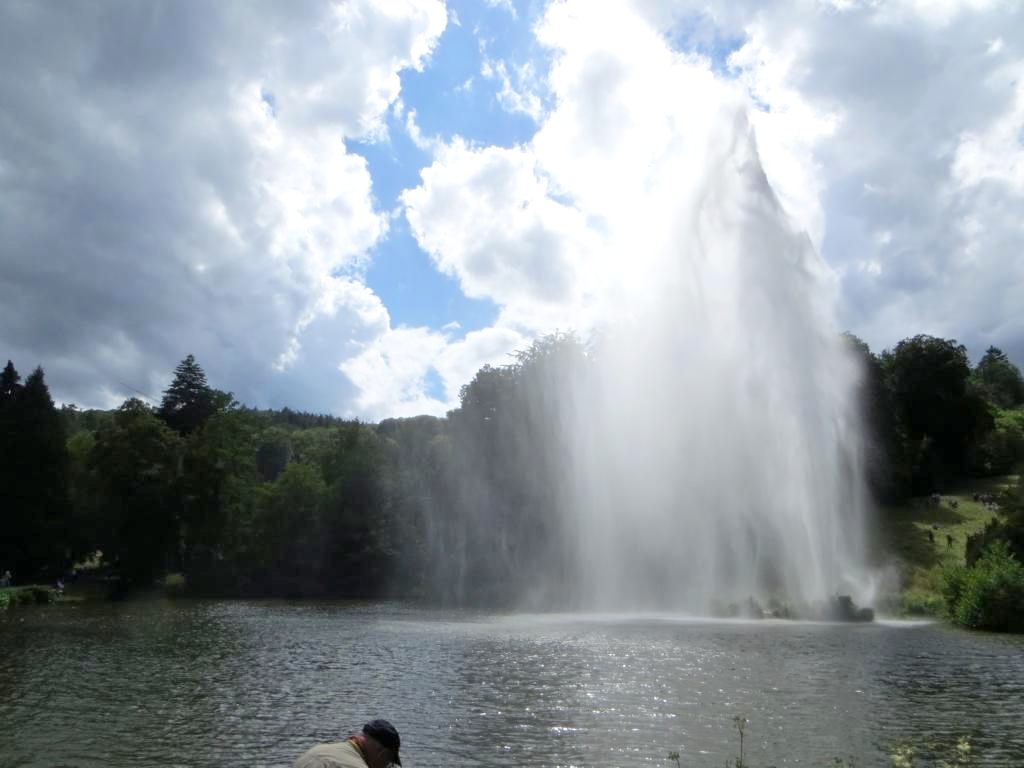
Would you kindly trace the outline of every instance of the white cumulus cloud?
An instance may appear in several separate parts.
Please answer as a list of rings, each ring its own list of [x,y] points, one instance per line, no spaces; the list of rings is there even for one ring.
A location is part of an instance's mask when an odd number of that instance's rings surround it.
[[[0,7],[0,98],[10,119],[0,120],[0,173],[5,191],[0,201],[0,338],[6,353],[25,369],[42,361],[57,396],[89,405],[109,405],[136,390],[158,397],[175,362],[194,352],[213,380],[251,404],[277,403],[324,410],[346,408],[352,387],[337,370],[349,343],[387,327],[387,312],[359,281],[367,253],[387,233],[387,216],[376,210],[367,163],[346,149],[345,139],[381,137],[384,115],[400,93],[399,71],[422,67],[447,23],[441,0],[402,0],[386,4],[352,0],[325,4],[147,3],[112,6],[14,2]],[[300,377],[287,374],[300,360],[307,364]]]

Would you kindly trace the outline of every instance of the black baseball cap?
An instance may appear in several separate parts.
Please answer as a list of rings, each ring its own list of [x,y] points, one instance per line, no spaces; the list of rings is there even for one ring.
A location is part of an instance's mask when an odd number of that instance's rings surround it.
[[[400,739],[398,732],[389,721],[382,719],[374,719],[364,725],[362,731],[364,734],[373,738],[386,748],[390,749],[394,754],[394,763],[400,766],[402,765],[399,755]]]

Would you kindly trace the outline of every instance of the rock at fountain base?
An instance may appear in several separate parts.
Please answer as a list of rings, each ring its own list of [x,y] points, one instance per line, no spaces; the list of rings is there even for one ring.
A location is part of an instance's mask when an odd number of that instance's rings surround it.
[[[726,604],[719,601],[712,602],[711,607],[711,616],[718,618],[732,618],[755,619],[761,619],[771,616],[764,609],[759,602],[752,597],[743,603],[737,603],[735,602]]]
[[[874,611],[870,607],[858,608],[849,595],[839,595],[834,598],[829,605],[828,618],[835,621],[850,622],[871,622],[874,618]]]
[[[838,595],[829,601],[812,606],[793,606],[774,598],[768,601],[767,607],[762,606],[757,600],[751,597],[744,602],[725,603],[720,601],[712,601],[710,614],[717,618],[770,619],[784,619],[828,621],[848,623],[865,623],[874,621],[874,610],[867,607],[858,607],[849,595]]]

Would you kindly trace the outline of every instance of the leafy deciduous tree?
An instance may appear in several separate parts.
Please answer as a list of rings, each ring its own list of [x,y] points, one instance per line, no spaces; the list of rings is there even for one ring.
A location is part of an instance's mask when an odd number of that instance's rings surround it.
[[[1002,408],[1011,408],[1024,404],[1024,380],[1019,369],[1011,363],[1005,354],[998,347],[990,346],[974,371],[974,377],[987,398],[994,404]]]
[[[176,568],[180,557],[179,522],[179,482],[183,451],[183,440],[138,399],[129,399],[118,409],[113,427],[98,433],[90,458],[90,473],[92,477],[94,514],[98,522],[99,546],[107,560],[118,566],[122,582],[128,587],[147,586],[159,574]]]
[[[935,475],[963,474],[968,470],[969,448],[993,428],[993,419],[988,406],[979,392],[970,385],[970,368],[965,347],[953,341],[921,335],[899,342],[892,352],[882,353],[882,364],[893,394],[895,412],[907,440],[913,442],[912,451],[916,450],[915,471],[919,493],[934,490]]]

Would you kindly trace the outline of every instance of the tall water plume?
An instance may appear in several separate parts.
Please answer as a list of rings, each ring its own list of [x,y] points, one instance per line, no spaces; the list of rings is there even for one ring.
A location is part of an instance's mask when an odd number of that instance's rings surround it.
[[[445,600],[542,608],[711,610],[712,606],[755,599],[810,603],[848,592],[858,603],[870,598],[861,564],[866,497],[862,474],[862,439],[855,396],[859,371],[833,317],[835,280],[805,234],[786,216],[764,174],[742,102],[723,99],[717,111],[696,116],[640,170],[642,196],[613,189],[614,215],[593,224],[602,234],[587,287],[591,317],[579,330],[594,333],[588,354],[570,339],[541,341],[509,369],[483,369],[465,390],[428,476],[427,538],[434,589]]]
[[[644,230],[646,250],[629,252],[622,271],[608,283],[602,329],[588,377],[562,383],[566,456],[562,504],[569,561],[575,563],[574,600],[586,608],[706,610],[715,603],[776,597],[809,603],[843,592],[868,600],[861,566],[866,497],[862,474],[862,437],[854,395],[858,373],[833,319],[833,283],[809,240],[785,215],[761,168],[753,134],[742,109],[726,109],[713,121],[699,151],[679,153],[651,177],[652,199],[662,202],[632,217],[632,235]],[[624,232],[619,247],[641,240]]]

